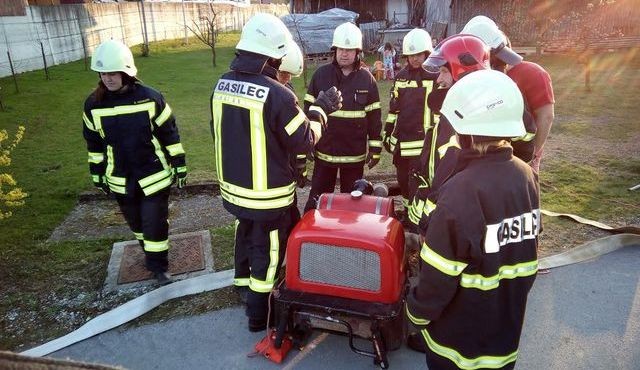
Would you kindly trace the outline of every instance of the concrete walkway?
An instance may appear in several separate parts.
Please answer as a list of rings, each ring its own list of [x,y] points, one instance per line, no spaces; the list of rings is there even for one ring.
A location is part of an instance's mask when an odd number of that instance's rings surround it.
[[[539,275],[529,298],[517,369],[539,369],[640,370],[640,247],[626,247],[592,261],[555,269],[549,274]],[[372,359],[351,353],[345,337],[317,333],[313,340],[316,346],[309,346],[302,352],[292,350],[283,365],[276,365],[261,357],[248,358],[247,354],[265,333],[251,334],[246,329],[246,320],[242,308],[237,307],[193,317],[183,318],[126,330],[115,329],[54,353],[52,357],[115,365],[131,369],[332,369],[375,369]],[[426,367],[423,355],[404,348],[389,354],[390,369],[413,369]],[[360,346],[369,350],[368,342],[360,342]]]

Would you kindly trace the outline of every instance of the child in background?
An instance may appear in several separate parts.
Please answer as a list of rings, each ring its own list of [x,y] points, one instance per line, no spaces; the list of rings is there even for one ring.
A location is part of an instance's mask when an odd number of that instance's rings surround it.
[[[376,81],[382,80],[384,77],[384,66],[382,61],[378,60],[377,59],[374,63],[373,69],[373,73],[376,79]]]
[[[394,61],[396,52],[391,43],[387,42],[384,46],[377,50],[383,54],[384,76],[385,79],[393,80],[395,78],[394,69]]]

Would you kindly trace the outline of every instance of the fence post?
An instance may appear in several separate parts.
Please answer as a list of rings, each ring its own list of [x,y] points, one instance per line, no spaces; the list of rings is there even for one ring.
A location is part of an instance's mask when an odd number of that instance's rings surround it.
[[[16,76],[12,61],[11,56],[9,51],[7,49],[7,54],[9,62],[12,75],[16,91],[16,93],[19,93],[19,90]]]
[[[40,43],[42,56],[43,60],[44,68],[47,81],[48,80],[50,80],[49,74],[48,72],[48,68],[46,60],[46,55],[45,57],[44,49],[42,41]]]
[[[144,4],[144,0],[140,1],[142,11],[143,23],[143,40],[142,55],[146,57],[147,56],[149,55],[149,46],[147,28],[145,9]]]

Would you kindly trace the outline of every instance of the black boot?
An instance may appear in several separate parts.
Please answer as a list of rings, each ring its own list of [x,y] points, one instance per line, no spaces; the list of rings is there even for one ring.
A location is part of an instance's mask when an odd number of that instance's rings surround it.
[[[418,352],[425,353],[426,353],[426,344],[420,333],[411,333],[407,338],[407,346],[411,349]]]
[[[168,272],[154,272],[153,274],[158,284],[158,285],[162,286],[170,284],[174,282],[171,276]]]
[[[249,318],[248,321],[248,328],[250,332],[259,332],[265,330],[267,327],[267,319],[265,318]]]

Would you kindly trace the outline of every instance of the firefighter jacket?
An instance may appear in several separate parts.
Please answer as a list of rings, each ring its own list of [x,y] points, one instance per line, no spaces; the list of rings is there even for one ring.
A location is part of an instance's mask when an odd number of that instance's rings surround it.
[[[363,167],[368,152],[372,154],[373,158],[379,158],[382,149],[381,132],[381,113],[378,89],[374,78],[366,68],[359,67],[345,77],[336,61],[332,63],[321,66],[314,74],[305,97],[305,111],[307,112],[321,91],[325,91],[334,86],[342,93],[343,100],[341,109],[330,114],[328,118],[326,131],[316,146],[314,154],[316,160],[328,166],[335,167]]]
[[[461,369],[488,368],[499,368],[516,360],[528,293],[535,279],[538,267],[537,254],[537,238],[541,228],[541,216],[539,206],[539,186],[536,176],[528,165],[512,155],[511,147],[491,148],[484,156],[468,148],[462,151],[460,157],[463,168],[447,181],[438,192],[437,205],[431,210],[421,251],[419,283],[409,292],[407,310],[410,321],[424,329],[421,333],[432,351],[451,360]]]
[[[433,125],[433,119],[426,100],[434,87],[434,80],[437,75],[429,74],[421,68],[412,68],[408,65],[397,74],[391,94],[389,110],[385,125],[383,139],[389,150],[394,156],[407,157],[419,157],[424,143],[425,134]]]
[[[121,93],[106,92],[104,97],[98,102],[94,93],[85,100],[83,116],[83,133],[87,143],[90,172],[95,184],[106,183],[111,191],[118,194],[133,195],[138,185],[146,197],[170,186],[174,178],[172,168],[185,167],[185,154],[171,108],[158,91],[137,82],[130,85],[127,90]]]
[[[292,205],[294,200],[297,174],[293,164],[293,158],[302,153],[310,153],[315,140],[309,120],[298,105],[294,93],[275,79],[276,70],[268,65],[266,56],[239,51],[231,66],[231,71],[227,72],[217,81],[211,97],[212,129],[214,144],[216,171],[225,209],[237,217],[258,220],[267,220],[279,217],[281,213]],[[316,121],[323,121],[324,113],[317,106],[308,113]]]

